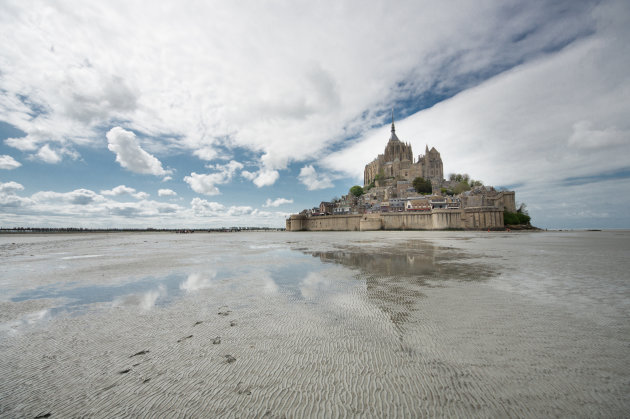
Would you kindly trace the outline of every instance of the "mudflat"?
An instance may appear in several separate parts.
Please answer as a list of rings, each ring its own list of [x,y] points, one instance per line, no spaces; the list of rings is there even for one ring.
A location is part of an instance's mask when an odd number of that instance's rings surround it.
[[[219,417],[367,417],[418,416],[621,417],[630,415],[630,296],[630,232],[507,232],[402,232],[166,234],[152,233],[0,235],[0,416],[5,417]]]

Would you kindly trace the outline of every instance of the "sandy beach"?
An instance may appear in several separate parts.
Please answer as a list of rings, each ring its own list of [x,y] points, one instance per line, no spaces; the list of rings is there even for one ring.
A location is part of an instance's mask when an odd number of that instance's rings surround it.
[[[0,351],[0,417],[507,417],[621,417],[630,415],[630,261],[630,232],[547,232],[523,233],[447,232],[277,233],[176,234],[150,233],[26,235],[0,235]]]

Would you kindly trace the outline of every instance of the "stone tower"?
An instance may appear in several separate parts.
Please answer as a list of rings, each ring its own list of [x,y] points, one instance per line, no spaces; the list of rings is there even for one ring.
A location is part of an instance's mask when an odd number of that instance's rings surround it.
[[[384,181],[405,180],[412,180],[417,177],[423,177],[439,184],[443,181],[443,167],[441,158],[439,153],[434,147],[430,150],[426,147],[425,155],[420,155],[414,164],[412,146],[408,143],[402,142],[396,135],[393,113],[392,109],[392,117],[391,134],[386,146],[383,154],[379,154],[376,159],[366,165],[364,171],[364,186],[370,185],[378,178]]]

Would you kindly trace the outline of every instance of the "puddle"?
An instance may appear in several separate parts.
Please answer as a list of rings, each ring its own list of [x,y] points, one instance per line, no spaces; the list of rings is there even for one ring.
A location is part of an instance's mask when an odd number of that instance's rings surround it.
[[[326,264],[337,264],[354,270],[354,278],[365,283],[367,299],[389,317],[402,339],[405,328],[419,309],[419,305],[429,288],[447,286],[448,281],[465,282],[484,282],[495,276],[496,272],[486,265],[476,261],[472,256],[448,247],[442,247],[420,240],[410,240],[387,246],[373,246],[339,245],[336,250],[316,251],[302,251]]]
[[[77,259],[96,258],[103,256],[101,255],[96,254],[94,255],[82,255],[72,256],[62,257],[61,260],[73,260]]]
[[[475,261],[468,254],[445,247],[434,246],[430,243],[418,240],[413,240],[393,246],[379,247],[339,246],[336,250],[324,251],[304,251],[304,253],[318,258],[325,263],[335,263],[359,270],[364,274],[370,276],[405,277],[428,284],[427,281],[440,280],[484,281],[497,274],[489,266]]]

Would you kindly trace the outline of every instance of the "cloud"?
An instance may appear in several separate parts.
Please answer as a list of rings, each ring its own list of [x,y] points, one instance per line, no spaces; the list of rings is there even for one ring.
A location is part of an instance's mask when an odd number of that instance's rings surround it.
[[[225,212],[225,206],[217,202],[212,202],[198,198],[193,198],[191,202],[191,207],[195,215],[202,216],[212,216],[223,215]]]
[[[174,191],[170,189],[159,189],[158,192],[158,196],[162,197],[167,196],[177,196],[177,193]]]
[[[40,203],[59,203],[84,206],[90,204],[98,202],[103,202],[105,198],[93,191],[85,189],[78,189],[73,191],[65,193],[62,193],[50,191],[44,191],[38,192],[32,195],[33,200]]]
[[[124,185],[120,185],[110,190],[102,190],[101,193],[106,196],[119,196],[128,195],[133,197],[137,199],[147,199],[150,195],[144,192],[136,192],[136,189]]]
[[[41,147],[36,155],[39,159],[47,163],[54,164],[60,162],[62,158],[60,154],[56,151],[50,148],[48,144]]]
[[[233,206],[227,207],[219,202],[212,202],[198,198],[193,198],[191,205],[193,212],[196,216],[209,217],[238,217],[246,215],[254,214],[255,210],[249,206]]]
[[[22,164],[14,159],[12,156],[6,155],[0,155],[0,169],[8,170],[12,170],[22,166]]]
[[[208,147],[202,147],[195,150],[194,150],[193,154],[203,160],[207,160],[210,161],[214,159],[218,156],[218,152],[214,148]]]
[[[268,199],[267,199],[265,204],[262,206],[267,207],[278,207],[281,205],[287,204],[291,204],[294,202],[293,199],[278,198],[274,200]]]
[[[198,193],[209,195],[216,195],[221,194],[219,190],[215,185],[222,182],[222,177],[218,174],[198,174],[193,172],[188,176],[184,177],[184,181],[189,184],[192,190]]]
[[[45,143],[71,147],[98,145],[101,128],[123,122],[130,131],[143,133],[143,149],[128,138],[122,143],[109,141],[121,166],[138,173],[165,176],[161,163],[145,150],[184,150],[206,161],[217,158],[217,147],[240,148],[250,151],[263,169],[254,182],[259,187],[272,185],[288,164],[295,161],[307,163],[382,123],[383,116],[393,103],[406,103],[428,92],[447,95],[476,84],[490,73],[498,72],[571,43],[595,30],[590,2],[579,2],[567,8],[552,1],[533,2],[519,7],[497,0],[479,4],[463,0],[438,6],[424,2],[406,1],[384,12],[381,2],[368,2],[359,8],[312,2],[306,5],[288,3],[264,7],[256,3],[227,2],[219,4],[165,5],[164,13],[149,13],[142,3],[128,2],[114,6],[70,2],[68,6],[49,4],[44,8],[18,2],[6,8],[0,59],[4,64],[0,88],[0,113],[5,121],[28,135],[7,140],[7,145],[26,151],[40,150]],[[82,13],[68,13],[66,7],[81,8]]]
[[[116,154],[116,161],[123,167],[135,173],[148,174],[159,176],[167,175],[169,171],[164,170],[160,161],[140,147],[137,142],[135,134],[120,127],[113,127],[106,135],[108,142],[108,149]]]
[[[580,149],[595,149],[621,145],[630,140],[630,131],[623,132],[612,126],[606,127],[602,129],[595,129],[591,121],[578,121],[573,126],[573,132],[568,141],[568,146]]]
[[[255,210],[250,206],[232,206],[227,210],[227,215],[237,217],[252,214]]]
[[[216,185],[224,184],[230,182],[237,171],[243,168],[243,164],[233,160],[224,165],[212,165],[208,167],[219,171],[209,174],[197,174],[196,172],[192,172],[189,176],[184,177],[184,181],[189,184],[193,191],[207,195],[218,195],[220,192]]]
[[[279,172],[275,170],[271,170],[266,168],[262,168],[256,172],[246,171],[242,171],[241,175],[245,178],[252,181],[257,187],[270,186],[276,182],[279,177]]]
[[[327,174],[318,174],[315,169],[312,165],[308,165],[301,168],[300,173],[298,177],[301,183],[305,185],[309,191],[330,188],[334,186],[330,178]]]
[[[279,177],[279,172],[275,170],[261,169],[257,174],[253,182],[257,187],[270,186],[276,182]]]
[[[30,199],[21,197],[16,194],[24,189],[23,185],[13,181],[7,182],[0,182],[0,208],[3,208],[5,212],[11,209],[15,209],[25,207],[31,204]]]
[[[13,181],[9,181],[4,183],[0,181],[0,193],[5,194],[14,194],[24,189],[23,185]]]

